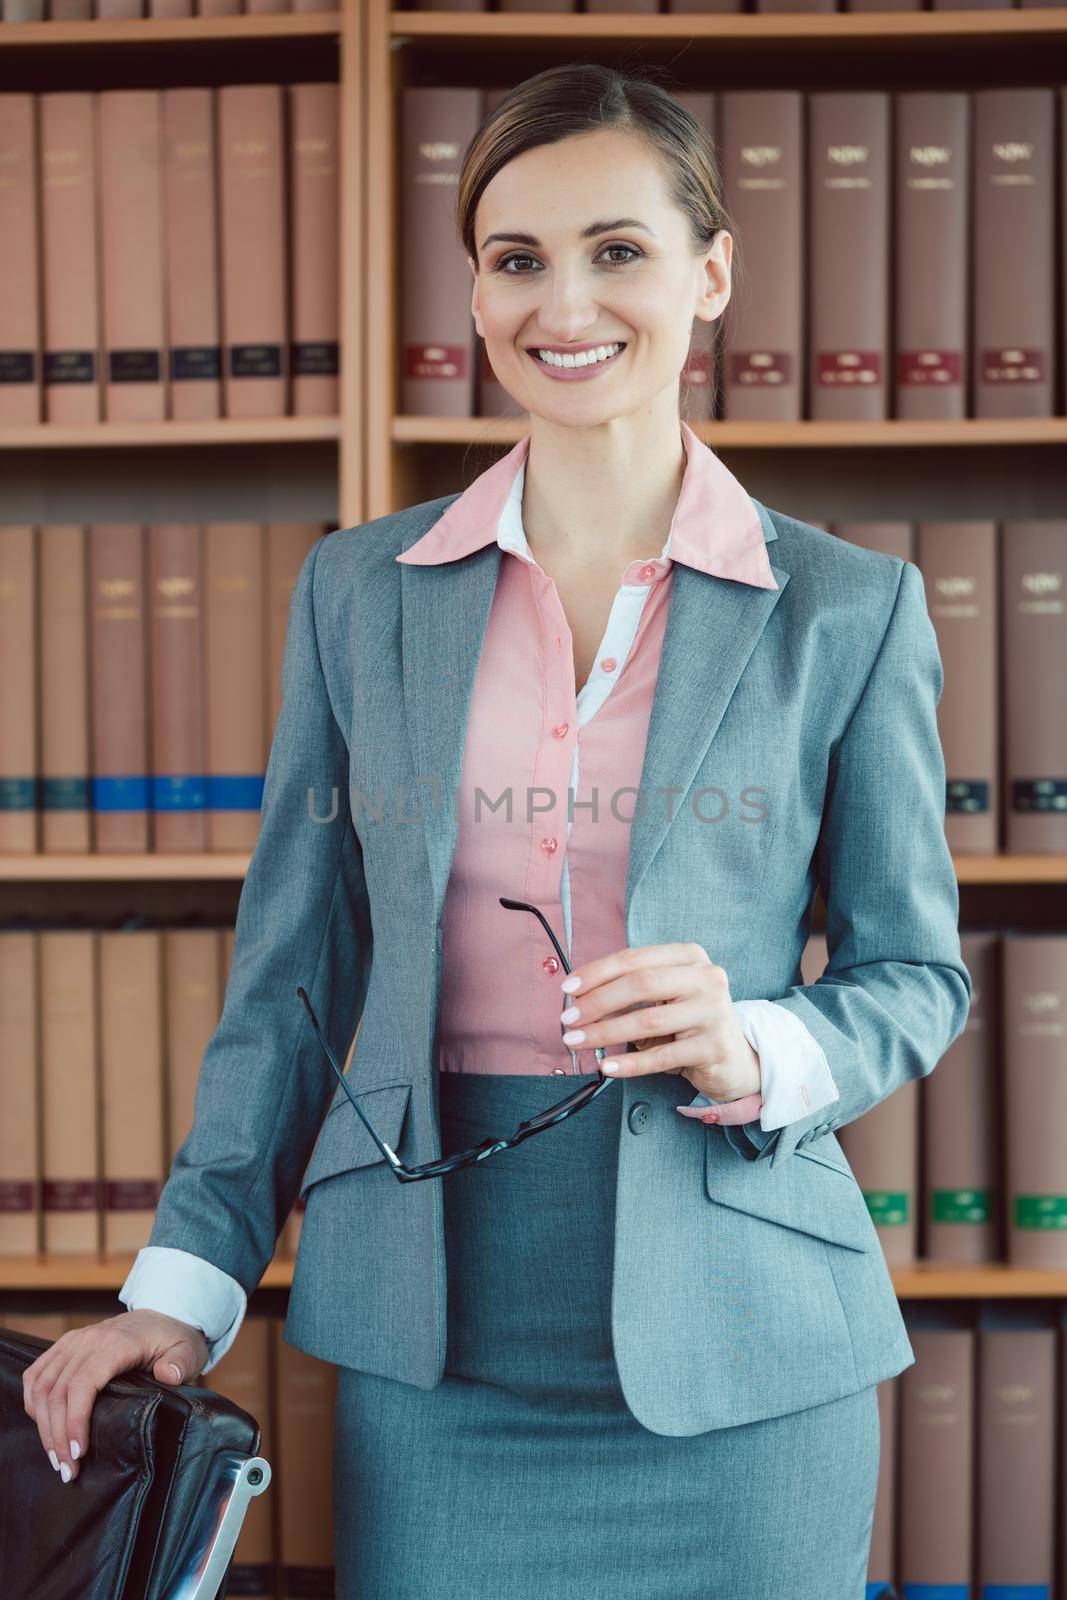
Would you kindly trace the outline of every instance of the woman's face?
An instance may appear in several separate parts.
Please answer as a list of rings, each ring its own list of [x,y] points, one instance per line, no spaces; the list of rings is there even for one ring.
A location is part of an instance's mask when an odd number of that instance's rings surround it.
[[[603,129],[524,152],[499,171],[480,197],[474,222],[479,264],[469,261],[475,277],[471,308],[496,377],[527,412],[566,423],[589,425],[643,409],[667,387],[674,393],[689,351],[694,317],[712,322],[729,300],[732,239],[721,229],[707,252],[694,253],[687,218],[668,195],[660,161],[640,137],[618,129]],[[536,350],[612,350],[621,342],[623,349],[605,360],[562,369],[544,364]]]

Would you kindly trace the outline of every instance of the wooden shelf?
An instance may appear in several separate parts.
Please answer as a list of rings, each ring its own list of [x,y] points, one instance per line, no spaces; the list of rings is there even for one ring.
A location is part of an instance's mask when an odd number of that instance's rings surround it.
[[[1067,1296],[1067,1270],[1022,1268],[1001,1263],[979,1266],[966,1266],[933,1262],[919,1262],[913,1265],[891,1267],[890,1272],[898,1298],[1038,1298]]]
[[[136,1260],[136,1251],[129,1254],[102,1258],[76,1256],[24,1257],[0,1256],[0,1290],[93,1290],[120,1289]],[[268,1266],[261,1283],[261,1287],[286,1287],[291,1283],[293,1260],[275,1258]]]
[[[999,1263],[981,1266],[964,1266],[934,1262],[920,1262],[913,1265],[892,1267],[890,1272],[898,1297],[912,1299],[953,1298],[1067,1298],[1067,1269],[1026,1269]],[[0,1290],[34,1290],[63,1291],[120,1289],[135,1261],[135,1253],[102,1259],[67,1256],[40,1258],[0,1257]],[[260,1285],[267,1288],[288,1287],[292,1279],[294,1261],[275,1257],[267,1268]]]
[[[290,417],[127,423],[105,422],[80,426],[45,424],[0,427],[0,450],[58,450],[173,446],[255,444],[273,445],[313,441],[337,441],[342,437],[340,416],[315,417]]]
[[[994,10],[851,13],[774,14],[590,14],[394,11],[389,14],[389,31],[394,38],[456,38],[499,41],[532,39],[566,42],[640,38],[643,43],[701,40],[784,41],[890,40],[972,39],[1022,39],[1067,33],[1067,6],[1019,10]]]
[[[0,856],[0,882],[25,882],[223,880],[242,879],[247,871],[251,853],[239,852],[210,853],[50,854]]]
[[[803,421],[789,423],[693,422],[693,430],[714,448],[797,449],[838,448],[959,447],[986,448],[993,445],[1067,445],[1067,417],[1042,418],[964,419],[957,421],[927,421],[837,422]],[[529,429],[528,418],[446,418],[395,415],[390,435],[395,444],[515,444]]]
[[[246,876],[250,852],[176,854],[50,854],[0,855],[0,883],[86,882],[204,880],[237,880]],[[955,857],[957,880],[962,885],[1026,885],[1067,884],[1067,855],[976,855]]]
[[[259,14],[213,17],[141,18],[55,22],[0,23],[0,45],[4,50],[21,47],[48,47],[138,45],[166,42],[278,39],[338,36],[342,28],[340,11],[302,14]]]

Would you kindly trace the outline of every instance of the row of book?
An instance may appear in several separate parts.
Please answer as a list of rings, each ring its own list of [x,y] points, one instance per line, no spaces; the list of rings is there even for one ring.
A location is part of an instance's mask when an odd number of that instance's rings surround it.
[[[283,1317],[249,1311],[232,1346],[213,1369],[193,1384],[224,1396],[253,1416],[261,1429],[260,1453],[271,1465],[271,1481],[266,1491],[250,1501],[238,1538],[228,1582],[219,1595],[262,1600],[330,1600],[334,1594],[332,1498],[332,1455],[337,1366],[308,1355],[283,1339]],[[67,1309],[27,1311],[0,1306],[0,1327],[53,1342],[66,1332],[106,1320],[102,1315]],[[117,1301],[112,1316],[126,1309]]]
[[[126,19],[143,17],[156,18],[318,12],[339,10],[339,0],[194,0],[133,0],[0,0],[0,23]]]
[[[126,927],[0,928],[0,1161],[0,1256],[108,1256],[135,1251],[147,1243],[162,1187],[176,1153],[191,1126],[202,1057],[220,1019],[233,953],[233,927]],[[278,1240],[277,1253],[283,1260],[296,1255],[304,1206],[298,1198]],[[351,1041],[332,1042],[342,1065]],[[323,1074],[337,1083],[324,1057]]]
[[[0,425],[303,415],[336,415],[339,407],[339,91],[337,83],[252,84],[0,95],[0,143],[6,179],[0,190],[0,258],[6,265],[0,305]]]
[[[901,1266],[924,1260],[973,1265],[1004,1261],[1015,1267],[1067,1268],[1067,1050],[1067,932],[1035,933],[1010,930],[960,932],[963,959],[974,985],[966,1026],[928,1076],[905,1083],[862,1116],[842,1126],[837,1136],[865,1198],[888,1264]],[[825,936],[812,934],[802,959],[803,982],[817,983],[828,962]]]
[[[1067,681],[1067,519],[1025,519],[998,524],[990,520],[833,522],[816,524],[847,540],[915,563],[920,569],[943,668],[943,689],[936,711],[946,769],[946,836],[953,853],[1067,853],[1067,722],[1061,701]]]
[[[248,850],[257,842],[262,782],[280,698],[280,666],[292,589],[302,558],[323,529],[317,524],[175,524],[10,525],[0,528],[0,672],[6,691],[0,706],[0,854]],[[846,540],[916,562],[922,573],[945,676],[937,715],[946,768],[946,834],[953,853],[1067,854],[1067,722],[1060,703],[1067,678],[1067,518],[1005,522],[853,521],[819,525]]]
[[[686,91],[675,94],[716,144],[735,246],[733,292],[722,318],[695,326],[684,377],[689,419],[751,421],[929,419],[1051,416],[1058,411],[1058,372],[1064,367],[1056,318],[1065,290],[1056,251],[1056,217],[1064,213],[1063,107],[1067,90],[1040,87],[914,92]],[[455,201],[461,159],[468,142],[508,90],[416,86],[401,91],[401,412],[440,416],[515,415],[535,391],[512,349],[496,376],[471,318],[472,274],[455,235]],[[494,246],[483,271],[509,254],[507,245]]]
[[[444,11],[532,11],[558,13],[636,14],[653,15],[662,12],[673,14],[795,13],[817,13],[898,11],[996,9],[1056,5],[1061,0],[839,0],[759,0],[404,0],[394,9]]]
[[[0,527],[0,672],[6,687],[0,702],[0,853],[250,851],[258,838],[263,781],[281,698],[281,669],[293,587],[305,554],[324,530],[318,523],[111,524]]]
[[[987,1302],[953,1309],[934,1303],[911,1302],[902,1308],[916,1362],[877,1386],[881,1440],[880,1467],[866,1591],[871,1600],[1067,1600],[1067,1303],[1049,1302],[1033,1305]]]
[[[0,931],[0,1023],[5,1071],[0,1083],[0,1255],[112,1254],[145,1244],[163,1181],[192,1121],[200,1063],[219,1021],[232,956],[233,929],[190,927],[8,927]],[[972,1265],[1006,1259],[1012,1266],[1067,1268],[1067,933],[1029,934],[1009,931],[962,933],[963,956],[975,988],[967,1026],[930,1075],[904,1084],[863,1116],[844,1125],[838,1134],[891,1266],[923,1259]],[[825,939],[813,933],[803,954],[802,982],[815,983],[827,965]],[[303,1212],[297,1200],[278,1246],[282,1258],[295,1251]],[[331,1041],[340,1061],[353,1041]]]

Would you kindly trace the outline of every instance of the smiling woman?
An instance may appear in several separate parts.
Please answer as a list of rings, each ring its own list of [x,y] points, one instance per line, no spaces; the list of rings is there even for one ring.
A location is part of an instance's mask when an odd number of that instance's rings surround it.
[[[244,882],[223,1016],[202,1060],[194,1118],[122,1297],[139,1323],[79,1333],[37,1376],[38,1427],[62,1426],[69,1373],[113,1371],[123,1349],[209,1369],[229,1345],[303,1179],[307,1200],[286,1320],[286,1341],[338,1366],[332,1500],[338,1600],[780,1600],[863,1600],[878,1468],[877,1386],[915,1361],[890,1277],[835,1131],[932,1069],[965,1024],[971,983],[960,952],[956,877],[944,835],[945,773],[935,720],[942,670],[917,566],[845,542],[759,502],[680,416],[693,321],[718,319],[730,296],[733,247],[709,140],[683,106],[655,82],[577,63],[536,75],[509,93],[470,142],[459,174],[457,228],[472,274],[472,311],[498,377],[530,414],[530,432],[467,489],[322,538],[306,556],[293,592],[279,712],[263,795],[260,836]],[[440,1169],[403,1183],[324,1063],[299,984],[339,1059],[360,1029],[348,1085],[400,1162]],[[318,794],[430,795],[434,801],[374,824],[348,804],[325,826],[308,819],[309,786]],[[598,1092],[556,1125],[459,1168],[442,1159],[509,1132],[588,1084]],[[816,889],[826,901],[828,967],[817,984],[799,981]],[[476,804],[503,793],[538,797],[529,809]],[[723,1127],[686,1115],[701,1100]]]

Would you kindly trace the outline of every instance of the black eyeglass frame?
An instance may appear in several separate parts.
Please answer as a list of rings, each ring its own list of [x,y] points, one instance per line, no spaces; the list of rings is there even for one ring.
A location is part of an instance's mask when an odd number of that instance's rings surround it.
[[[340,1084],[398,1180],[405,1183],[444,1175],[487,1158],[501,1150],[513,1147],[535,1134],[555,1125],[586,1105],[616,1079],[598,1070],[597,1080],[586,1084],[543,1112],[520,1123],[514,1133],[506,1138],[485,1140],[476,1147],[413,1167],[406,1165],[378,1133],[367,1113],[360,1104],[322,1031],[304,987],[298,986],[296,992],[304,1004],[319,1041]],[[500,904],[507,909],[524,910],[536,916],[549,938],[566,975],[572,970],[564,952],[542,912],[535,905],[500,896]],[[607,1053],[603,1047],[594,1047],[598,1064],[604,1060]],[[561,1032],[566,1032],[567,1025],[561,1023]]]

